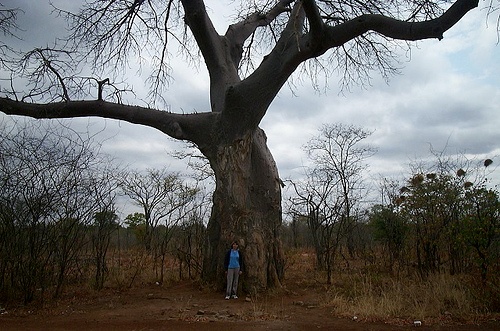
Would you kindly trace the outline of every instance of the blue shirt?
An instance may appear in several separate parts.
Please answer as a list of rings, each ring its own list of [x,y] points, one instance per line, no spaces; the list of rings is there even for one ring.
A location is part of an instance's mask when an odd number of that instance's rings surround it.
[[[231,249],[230,254],[229,265],[228,267],[229,269],[240,268],[239,259],[239,254],[238,250],[235,250]]]

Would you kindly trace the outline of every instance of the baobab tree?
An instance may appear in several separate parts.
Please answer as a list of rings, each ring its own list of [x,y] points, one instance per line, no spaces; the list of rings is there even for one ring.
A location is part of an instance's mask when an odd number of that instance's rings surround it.
[[[316,65],[318,69],[342,71],[345,83],[359,82],[375,69],[388,76],[395,70],[392,43],[405,45],[409,41],[440,38],[468,12],[478,6],[478,0],[436,1],[407,0],[384,2],[308,0],[286,0],[241,2],[243,7],[224,34],[217,31],[203,0],[171,0],[167,1],[143,0],[105,1],[91,0],[77,13],[58,11],[69,20],[71,28],[64,48],[36,49],[24,57],[25,61],[39,61],[41,69],[35,72],[51,84],[49,89],[37,84],[25,96],[7,88],[16,85],[9,82],[2,87],[4,95],[0,100],[0,110],[6,114],[28,116],[35,118],[61,118],[94,116],[122,120],[154,128],[173,138],[194,144],[208,160],[215,175],[216,183],[206,245],[202,278],[211,283],[223,282],[222,257],[230,241],[238,238],[247,258],[246,284],[254,291],[280,285],[284,274],[284,258],[279,236],[281,221],[281,181],[273,157],[267,146],[265,133],[259,126],[275,97],[294,72],[303,64]],[[104,68],[120,69],[128,64],[127,55],[140,59],[143,49],[148,49],[148,58],[155,66],[151,76],[151,96],[157,97],[169,75],[169,48],[172,39],[179,42],[188,61],[200,54],[208,70],[210,89],[210,109],[188,114],[182,114],[145,107],[122,104],[112,80],[99,77]],[[64,54],[74,61],[94,66],[94,75],[83,77],[65,74],[72,66],[58,63]],[[94,101],[82,95],[91,83],[95,84]],[[266,54],[261,58],[254,52],[258,45],[264,45]]]

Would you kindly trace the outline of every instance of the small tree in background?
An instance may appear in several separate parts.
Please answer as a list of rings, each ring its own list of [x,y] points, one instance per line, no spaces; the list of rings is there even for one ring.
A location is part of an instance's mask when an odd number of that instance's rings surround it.
[[[91,227],[93,230],[91,234],[93,252],[93,256],[95,261],[95,275],[94,288],[98,290],[102,289],[108,272],[107,261],[107,254],[110,243],[112,233],[116,231],[119,225],[117,222],[119,218],[113,210],[104,210],[95,214],[93,223]]]
[[[451,229],[453,224],[457,224],[459,220],[463,202],[462,197],[462,187],[460,182],[454,176],[430,174],[426,175],[416,174],[409,182],[407,186],[402,189],[404,198],[401,205],[401,211],[411,224],[411,231],[414,245],[418,268],[422,276],[426,276],[430,273],[438,272],[446,259],[443,253],[447,251],[447,247],[449,240],[454,240],[450,236],[449,229]]]
[[[132,216],[128,221],[137,221],[135,229],[139,231],[146,252],[152,256],[157,274],[158,281],[162,283],[164,276],[164,264],[168,248],[168,244],[172,237],[175,227],[183,222],[185,217],[193,210],[197,208],[196,203],[196,197],[200,192],[197,187],[193,187],[181,178],[180,174],[176,173],[170,173],[166,170],[148,169],[145,174],[138,172],[130,172],[122,182],[121,188],[125,195],[129,197],[136,205],[143,209],[143,219]]]
[[[127,215],[124,222],[127,226],[134,234],[135,238],[139,243],[145,247],[146,219],[144,214],[143,213],[135,212],[135,213]]]
[[[498,241],[498,193],[491,188],[487,188],[487,179],[481,171],[480,166],[473,166],[472,161],[464,159],[452,162],[441,154],[432,166],[437,171],[425,175],[416,173],[401,190],[401,196],[397,199],[401,216],[407,220],[412,239],[408,247],[414,247],[413,255],[408,258],[415,258],[420,274],[424,277],[431,273],[441,272],[444,267],[448,267],[451,274],[470,271],[472,260],[479,269],[483,278],[485,278],[491,261],[489,257],[497,254],[492,251]],[[487,160],[484,164],[490,165],[493,161]],[[464,167],[459,167],[461,162]]]
[[[406,221],[398,211],[393,206],[374,205],[371,210],[369,216],[369,220],[370,224],[373,229],[374,239],[381,243],[388,258],[384,260],[388,263],[391,270],[397,262],[399,266],[407,264],[402,260],[406,258],[405,254],[407,237],[408,235],[408,225]]]
[[[303,146],[313,164],[311,168],[306,170],[306,180],[301,183],[294,183],[296,196],[292,197],[290,206],[296,216],[301,214],[306,217],[313,239],[317,256],[318,267],[327,270],[327,283],[330,285],[336,256],[344,244],[351,257],[354,255],[354,230],[359,217],[358,213],[362,199],[366,192],[363,184],[364,172],[367,167],[365,160],[375,153],[375,149],[362,143],[372,133],[358,127],[339,124],[322,125],[319,130],[319,134]]]
[[[465,196],[464,215],[460,225],[460,235],[458,239],[472,249],[474,257],[473,259],[474,263],[480,270],[481,279],[485,282],[492,264],[499,261],[500,257],[500,202],[498,192],[484,187],[475,187],[467,190]]]

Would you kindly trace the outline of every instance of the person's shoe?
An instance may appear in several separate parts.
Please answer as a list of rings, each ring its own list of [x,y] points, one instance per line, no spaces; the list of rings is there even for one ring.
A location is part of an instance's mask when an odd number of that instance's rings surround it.
[[[233,295],[232,298],[234,299],[238,299],[238,296],[237,295]]]
[[[230,298],[230,296],[226,296],[225,299],[225,300],[229,300]]]

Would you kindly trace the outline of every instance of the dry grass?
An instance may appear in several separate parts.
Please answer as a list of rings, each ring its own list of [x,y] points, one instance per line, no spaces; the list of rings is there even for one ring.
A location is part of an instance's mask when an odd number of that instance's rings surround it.
[[[314,269],[314,252],[297,251],[290,254],[288,259],[287,280],[289,286],[295,286],[299,288],[324,289],[323,293],[319,299],[323,306],[331,307],[334,314],[345,317],[354,317],[364,320],[412,320],[469,321],[479,319],[490,313],[484,296],[480,287],[470,276],[453,276],[446,274],[439,274],[431,276],[424,280],[415,276],[395,277],[390,274],[368,267],[360,267],[335,273],[332,286],[325,286],[326,275]]]
[[[474,298],[469,289],[459,279],[444,275],[433,276],[424,281],[407,279],[394,280],[388,277],[382,280],[376,279],[369,275],[360,275],[354,276],[344,275],[342,279],[343,287],[331,286],[329,293],[329,303],[335,308],[335,312],[341,315],[357,316],[361,318],[372,319],[384,319],[392,318],[415,319],[421,320],[443,316],[469,316],[475,313],[473,305]]]
[[[161,281],[165,285],[179,281],[178,273],[179,267],[177,262],[174,257],[169,257],[165,263],[164,270],[163,279],[161,279],[160,268],[157,262],[156,267],[152,257],[146,254],[141,250],[135,250],[131,249],[124,252],[120,258],[111,260],[108,264],[109,272],[107,279],[106,286],[111,287],[126,288],[143,284],[149,284]]]

